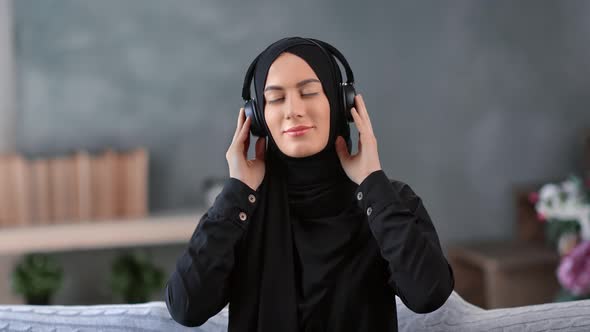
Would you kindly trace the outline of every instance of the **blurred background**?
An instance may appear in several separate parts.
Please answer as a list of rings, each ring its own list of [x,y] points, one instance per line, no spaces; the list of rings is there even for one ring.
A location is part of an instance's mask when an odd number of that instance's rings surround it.
[[[364,95],[379,145],[381,163],[388,177],[408,183],[423,200],[455,269],[458,291],[472,302],[487,308],[550,301],[559,287],[555,275],[560,253],[542,237],[543,223],[533,221],[535,200],[530,198],[544,183],[564,179],[570,174],[587,177],[587,140],[590,135],[590,2],[530,1],[370,1],[362,4],[346,0],[280,2],[260,0],[236,2],[173,0],[75,1],[0,0],[0,152],[34,168],[26,162],[85,155],[87,161],[138,150],[145,152],[143,165],[124,174],[144,174],[144,182],[134,182],[136,214],[114,213],[99,214],[77,212],[85,222],[74,222],[74,212],[59,220],[50,206],[43,224],[35,211],[24,222],[2,225],[0,236],[18,243],[1,251],[4,275],[0,303],[25,301],[10,285],[15,265],[31,252],[50,254],[62,277],[50,302],[57,304],[117,303],[124,300],[113,291],[113,262],[129,251],[142,253],[167,279],[208,202],[207,188],[228,176],[225,154],[235,129],[244,74],[252,59],[270,43],[287,36],[313,37],[331,43],[345,55],[355,74],[357,91]],[[88,190],[103,198],[126,177],[103,175],[96,183],[112,181],[110,187]],[[169,236],[151,225],[160,222],[175,224],[180,235]],[[135,238],[132,242],[103,240],[121,232]],[[54,187],[76,174],[62,170],[62,176],[49,179]],[[503,274],[490,276],[491,266],[507,262]],[[163,293],[155,287],[146,299],[163,301]],[[135,228],[117,228],[125,216]],[[519,282],[535,286],[521,294]],[[74,226],[88,226],[87,233],[76,233]],[[170,214],[170,220],[153,221],[153,217]],[[141,235],[144,228],[162,238]],[[50,164],[48,174],[57,172]],[[87,205],[97,201],[87,197]]]

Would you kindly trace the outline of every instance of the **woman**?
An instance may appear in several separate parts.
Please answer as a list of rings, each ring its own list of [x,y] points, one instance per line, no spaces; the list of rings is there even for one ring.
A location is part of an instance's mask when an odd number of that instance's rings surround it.
[[[230,176],[213,205],[202,218],[167,284],[166,303],[173,319],[185,326],[199,326],[229,303],[229,331],[397,331],[397,320],[394,295],[398,295],[411,310],[420,313],[430,312],[440,307],[452,292],[454,284],[452,271],[443,255],[435,229],[421,200],[406,183],[388,179],[380,165],[376,140],[363,99],[359,94],[354,99],[356,105],[350,112],[359,132],[358,154],[351,155],[350,130],[346,118],[339,84],[343,79],[335,61],[318,43],[304,38],[295,37],[279,40],[262,52],[253,66],[258,117],[263,120],[263,129],[268,137],[259,137],[256,143],[255,159],[247,160],[252,118],[240,110],[235,134],[226,155]]]

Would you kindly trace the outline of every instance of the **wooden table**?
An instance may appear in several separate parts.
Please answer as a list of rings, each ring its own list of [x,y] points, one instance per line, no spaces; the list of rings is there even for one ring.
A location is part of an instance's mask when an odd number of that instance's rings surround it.
[[[552,302],[560,287],[557,280],[556,271],[559,261],[559,257],[555,250],[539,244],[511,241],[489,241],[485,242],[475,242],[456,245],[448,247],[448,257],[455,274],[455,289],[466,301],[486,309],[509,307]]]

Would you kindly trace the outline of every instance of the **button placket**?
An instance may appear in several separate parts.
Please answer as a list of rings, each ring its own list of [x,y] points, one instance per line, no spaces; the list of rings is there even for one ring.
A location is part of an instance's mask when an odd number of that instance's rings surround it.
[[[244,212],[240,212],[239,215],[240,220],[242,221],[246,221],[247,217],[247,214]]]
[[[252,194],[251,193],[248,197],[249,202],[251,203],[255,203],[256,199],[256,197]]]

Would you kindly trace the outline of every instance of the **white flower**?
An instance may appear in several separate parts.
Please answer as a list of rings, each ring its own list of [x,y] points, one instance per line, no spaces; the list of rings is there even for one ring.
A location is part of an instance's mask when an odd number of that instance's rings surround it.
[[[559,184],[547,184],[542,187],[539,192],[539,199],[535,206],[537,212],[541,214],[549,221],[568,221],[575,220],[579,222],[581,227],[581,235],[584,240],[590,239],[590,202],[587,202],[581,180],[574,176],[570,176],[567,180]]]

